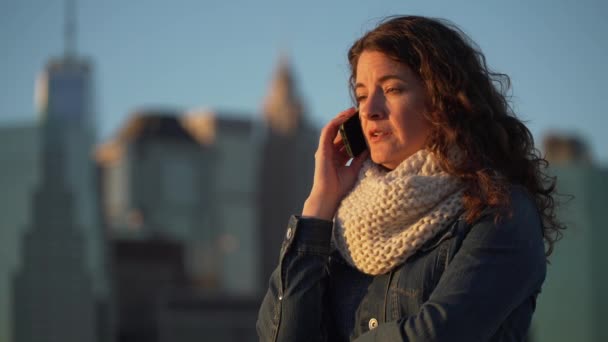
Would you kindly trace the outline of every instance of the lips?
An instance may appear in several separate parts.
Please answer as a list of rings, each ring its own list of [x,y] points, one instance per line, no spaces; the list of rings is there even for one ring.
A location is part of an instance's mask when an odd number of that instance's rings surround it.
[[[370,142],[377,142],[382,140],[390,134],[390,132],[385,130],[373,129],[368,131],[368,138]]]

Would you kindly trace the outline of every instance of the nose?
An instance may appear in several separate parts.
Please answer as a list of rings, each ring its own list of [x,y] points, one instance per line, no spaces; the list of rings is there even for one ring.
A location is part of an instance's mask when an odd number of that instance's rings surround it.
[[[359,108],[360,116],[368,120],[376,120],[383,119],[386,115],[386,109],[383,92],[374,91],[373,93],[368,94],[366,100],[359,104]]]

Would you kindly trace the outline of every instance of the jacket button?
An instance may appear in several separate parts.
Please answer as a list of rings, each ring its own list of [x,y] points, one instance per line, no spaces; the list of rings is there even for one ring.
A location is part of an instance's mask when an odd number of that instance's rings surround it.
[[[292,233],[292,229],[293,228],[289,227],[286,233],[286,238],[287,240],[291,239],[293,232]]]
[[[375,329],[378,325],[378,323],[377,319],[373,318],[372,317],[369,321],[368,325],[370,330],[371,330]]]

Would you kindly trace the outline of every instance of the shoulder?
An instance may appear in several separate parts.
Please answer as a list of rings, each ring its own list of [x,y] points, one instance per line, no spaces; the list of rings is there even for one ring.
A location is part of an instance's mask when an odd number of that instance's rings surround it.
[[[461,260],[480,265],[491,265],[496,268],[501,265],[507,267],[508,273],[512,276],[515,270],[518,277],[529,280],[533,286],[540,286],[544,280],[546,272],[546,261],[542,219],[533,197],[523,187],[513,186],[510,189],[510,210],[509,214],[502,215],[499,220],[495,220],[495,210],[489,210],[475,222],[469,225],[469,229],[465,236],[458,254],[462,256]]]
[[[541,216],[533,197],[524,187],[516,185],[512,185],[509,189],[510,204],[508,210],[497,217],[497,210],[489,208],[483,212],[479,219],[472,223],[469,234],[472,238],[490,242],[495,239],[502,241],[521,242],[542,241],[543,232]]]

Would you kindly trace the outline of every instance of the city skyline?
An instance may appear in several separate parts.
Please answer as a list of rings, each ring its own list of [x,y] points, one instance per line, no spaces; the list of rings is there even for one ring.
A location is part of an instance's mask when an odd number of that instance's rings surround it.
[[[454,22],[475,40],[485,53],[490,67],[511,76],[513,86],[512,99],[516,113],[527,122],[539,145],[543,134],[554,130],[581,135],[590,145],[592,157],[604,165],[608,163],[608,138],[602,131],[608,124],[602,100],[603,79],[608,77],[608,66],[601,61],[608,51],[608,44],[603,36],[608,30],[608,23],[601,18],[608,5],[594,0],[573,3],[542,0],[531,4],[520,0],[504,4],[473,1],[454,3],[442,1],[387,1],[380,3],[368,2],[357,6],[344,2],[285,3],[273,0],[252,4],[243,1],[226,3],[183,1],[167,5],[159,1],[131,2],[108,1],[103,4],[79,0],[75,49],[79,55],[88,57],[95,64],[97,141],[104,141],[113,136],[135,110],[144,107],[173,107],[183,110],[198,108],[241,113],[258,116],[262,106],[261,102],[281,53],[289,56],[307,110],[315,125],[320,126],[351,104],[346,85],[348,76],[346,52],[352,42],[381,18],[394,13],[419,14],[445,18]],[[50,57],[62,56],[64,48],[64,1],[52,2],[26,0],[18,2],[0,2],[0,45],[7,49],[1,66],[0,125],[34,121],[37,115],[33,105],[34,80]]]
[[[277,21],[262,16],[242,23],[263,23],[262,31],[230,26],[249,11],[252,17],[263,12],[258,8],[181,1],[164,8],[154,1],[142,6],[109,2],[106,9],[85,0],[79,2],[75,44],[63,44],[64,1],[48,3],[26,0],[18,4],[0,3],[0,45],[8,46],[5,63],[1,63],[0,121],[4,169],[2,181],[7,192],[1,202],[7,211],[3,224],[4,258],[0,272],[9,282],[0,285],[0,340],[19,342],[24,331],[40,333],[51,326],[65,326],[48,318],[76,320],[56,313],[77,302],[83,306],[66,310],[83,321],[73,333],[91,332],[91,314],[94,310],[100,335],[119,335],[119,341],[132,341],[131,323],[137,328],[139,321],[117,323],[114,310],[142,310],[140,299],[155,303],[165,281],[173,283],[175,293],[148,314],[159,316],[158,342],[174,339],[178,330],[183,336],[209,334],[201,322],[226,336],[251,336],[257,310],[256,301],[225,297],[212,301],[193,292],[182,293],[185,284],[179,273],[185,271],[191,283],[211,290],[215,285],[234,295],[253,294],[265,289],[268,273],[274,269],[286,214],[298,209],[310,184],[313,159],[299,156],[313,155],[318,127],[340,110],[348,103],[345,51],[350,43],[383,15],[400,7],[394,2],[386,8],[369,3],[365,20],[361,9],[330,7],[321,11],[275,3],[275,13],[293,13]],[[601,39],[607,24],[598,21],[601,5],[579,8],[559,4],[547,9],[546,22],[532,23],[528,12],[519,24],[531,32],[521,37],[521,29],[482,32],[483,23],[499,29],[524,5],[516,5],[502,17],[491,16],[463,21],[470,5],[460,8],[410,2],[413,13],[443,16],[460,25],[485,51],[491,66],[514,77],[513,105],[520,116],[529,121],[540,149],[542,136],[555,124],[564,131],[577,133],[590,143],[592,156],[605,165],[608,159],[602,132],[601,81],[607,68],[598,62],[605,54]],[[589,215],[586,198],[601,204],[606,170],[586,163],[585,149],[573,141],[556,137],[557,156],[573,163],[560,179],[580,181],[571,191],[580,190],[573,217],[583,228],[566,231],[574,239],[598,226],[602,210]],[[160,246],[173,257],[165,265],[153,258],[159,246],[137,239],[148,254],[131,253],[138,247],[117,235],[108,246],[95,233],[114,226],[108,221],[94,219],[104,208],[106,189],[120,189],[121,214],[153,237],[179,235],[192,246]],[[188,128],[185,119],[201,106],[213,120],[214,144],[180,144],[174,128]],[[592,283],[581,281],[592,268],[578,267],[581,276],[573,278],[567,252],[572,251],[584,265],[590,264],[580,249],[598,253],[599,234],[582,236],[594,243],[580,248],[569,239],[557,253],[558,272],[576,287]],[[109,168],[91,165],[93,154],[123,130],[140,142],[128,148],[131,140],[122,141],[125,159]],[[547,288],[547,308],[536,315],[541,331],[533,337],[542,341],[554,320],[551,291],[560,299],[562,281],[552,281]],[[46,114],[47,124],[35,125],[34,80],[37,76],[45,89],[40,112]],[[129,295],[120,297],[120,308],[106,300],[111,291],[107,279],[117,280]],[[222,323],[227,319],[211,310],[223,304],[227,315],[242,315],[242,328]],[[568,307],[600,314],[603,306],[587,306],[585,301]],[[208,46],[201,50],[191,44],[198,33],[206,33]],[[476,14],[507,9],[504,5],[480,5]],[[579,315],[577,328],[591,332],[600,325],[583,325],[579,322],[596,322]],[[182,22],[196,11],[210,20],[198,23]],[[329,18],[343,10],[353,15],[332,23]],[[63,197],[59,186],[63,177],[70,186],[69,196]],[[48,137],[70,140],[64,151]],[[138,113],[141,117],[135,126],[150,128],[144,132],[129,129]],[[97,258],[107,247],[114,264]],[[62,119],[49,136],[49,118]],[[272,29],[292,39],[278,43]],[[556,38],[551,49],[540,37],[547,35]],[[178,138],[190,139],[194,130],[181,130]],[[217,19],[226,25],[212,32],[209,27]],[[572,30],[554,29],[559,18]],[[233,59],[235,45],[248,52]],[[28,115],[21,94],[29,90]],[[312,18],[315,10],[320,17],[305,26],[301,21]],[[264,137],[254,128],[265,120]],[[588,290],[599,304],[605,296]],[[606,279],[593,277],[597,290]],[[68,197],[75,203],[74,215],[70,214]],[[77,229],[83,237],[65,238]],[[501,45],[496,36],[513,38]],[[49,297],[62,304],[44,305]],[[116,38],[106,44],[95,37]],[[210,251],[221,251],[221,258],[213,258]],[[243,115],[232,121],[225,113]],[[156,334],[147,322],[143,331]],[[84,67],[73,69],[81,56]],[[541,6],[527,8],[540,15]],[[558,37],[569,44],[555,45]],[[579,23],[582,12],[591,15]],[[12,296],[6,291],[14,280]],[[47,322],[34,327],[29,321]],[[603,269],[601,259],[593,269]],[[205,228],[210,221],[217,231]],[[543,116],[555,110],[555,118]],[[51,213],[62,220],[49,220]],[[43,334],[51,338],[59,331]],[[538,116],[534,109],[544,107]]]
[[[274,264],[279,248],[283,225],[260,222],[274,214],[285,218],[296,209],[310,184],[297,180],[313,178],[311,160],[302,161],[293,151],[312,153],[316,142],[300,111],[300,102],[288,66],[283,64],[278,68],[266,98],[264,111],[268,126],[250,119],[230,119],[217,113],[181,113],[161,110],[142,112],[123,129],[118,139],[98,148],[95,160],[89,151],[94,150],[90,124],[92,66],[67,52],[64,58],[49,61],[39,80],[38,104],[44,118],[39,128],[31,124],[32,133],[17,144],[10,144],[18,130],[2,127],[3,162],[9,166],[5,175],[18,185],[11,194],[27,192],[29,198],[17,205],[18,213],[3,220],[3,231],[8,231],[5,245],[17,247],[5,251],[10,260],[1,260],[0,273],[14,280],[11,294],[7,282],[0,283],[0,341],[29,341],[36,336],[45,336],[49,341],[56,339],[86,341],[98,340],[139,341],[157,341],[156,325],[167,336],[185,321],[172,315],[173,309],[161,307],[162,292],[187,288],[199,307],[195,315],[203,315],[218,305],[227,311],[241,310],[248,322],[238,330],[214,327],[226,340],[235,334],[251,336],[254,332],[256,306],[269,274],[260,265]],[[156,262],[154,241],[175,242],[174,262],[150,273],[150,266]],[[17,151],[27,158],[31,138],[37,138],[39,165],[19,170],[26,163]],[[261,171],[259,160],[270,159],[269,166],[291,158],[289,173],[276,169]],[[210,291],[224,294],[212,302],[197,299],[196,292]],[[42,176],[33,182],[25,181],[21,174],[38,166]],[[120,241],[134,236],[141,245],[130,245],[127,254],[119,252]],[[117,319],[132,316],[124,310],[146,311],[141,320]],[[279,236],[275,244],[257,240],[256,235]],[[63,329],[65,320],[77,321],[78,329]],[[135,293],[144,295],[124,295],[132,286],[134,278],[139,285]],[[156,322],[154,310],[164,310],[166,318]],[[290,190],[276,197],[276,190],[260,191],[277,188]],[[201,330],[197,323],[197,328],[181,336],[192,336]],[[271,228],[264,234],[256,234],[260,227]],[[71,308],[62,316],[63,301]],[[271,250],[277,253],[263,254],[259,250]],[[178,279],[183,272],[188,281]],[[137,252],[138,246],[144,248],[143,254]]]

